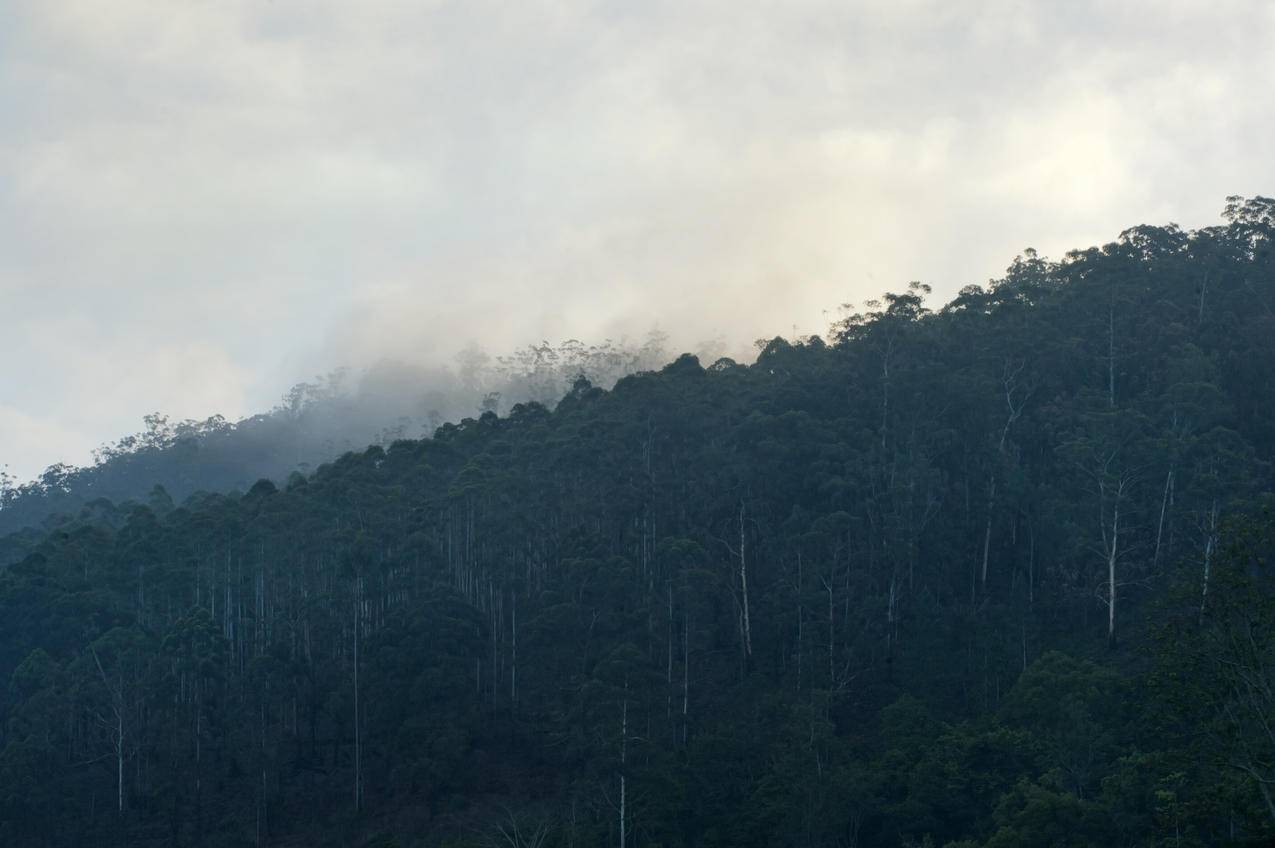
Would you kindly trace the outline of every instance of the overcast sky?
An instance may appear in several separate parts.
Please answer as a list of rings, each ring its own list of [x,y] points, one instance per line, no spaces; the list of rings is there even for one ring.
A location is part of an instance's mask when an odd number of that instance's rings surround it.
[[[837,306],[920,280],[934,284],[936,301],[998,274],[1027,245],[1051,255],[1109,240],[1134,223],[1216,224],[1225,195],[1275,192],[1275,5],[1265,0],[1058,0],[802,2],[350,2],[346,0],[0,0],[0,462],[24,478],[59,460],[86,462],[93,446],[137,428],[151,409],[182,417],[239,416],[270,407],[289,385],[339,363],[358,365],[381,354],[444,359],[471,340],[501,351],[534,339],[634,337],[657,325],[684,347],[719,335],[739,345],[762,335],[822,332]]]

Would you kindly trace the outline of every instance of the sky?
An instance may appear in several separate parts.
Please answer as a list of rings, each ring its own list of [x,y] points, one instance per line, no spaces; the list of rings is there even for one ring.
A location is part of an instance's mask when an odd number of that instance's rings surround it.
[[[970,0],[535,2],[376,2],[372,0],[0,0],[0,465],[25,480],[55,461],[87,462],[93,447],[141,427],[141,415],[158,409],[177,418],[238,417],[270,408],[290,385],[339,365],[361,366],[384,356],[440,363],[471,342],[500,353],[538,339],[636,339],[657,327],[685,350],[714,337],[741,351],[755,338],[823,332],[839,306],[924,280],[941,303],[966,284],[987,282],[1030,245],[1048,256],[1109,241],[1136,223],[1216,224],[1227,194],[1275,194],[1275,5],[1264,0]]]

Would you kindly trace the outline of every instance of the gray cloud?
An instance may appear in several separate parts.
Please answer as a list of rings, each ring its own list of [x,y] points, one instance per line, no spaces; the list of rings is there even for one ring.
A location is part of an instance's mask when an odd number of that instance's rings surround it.
[[[1275,10],[1262,0],[942,3],[925,0],[759,3],[367,3],[242,0],[184,3],[9,0],[0,46],[0,458],[25,477],[58,459],[85,460],[90,446],[134,427],[143,411],[159,408],[178,416],[241,415],[270,405],[289,383],[339,363],[359,364],[385,354],[440,361],[471,340],[502,351],[539,337],[636,337],[657,324],[684,347],[718,334],[741,346],[760,335],[823,330],[826,309],[922,278],[942,296],[996,274],[1027,244],[1051,254],[1109,239],[1125,226],[1142,222],[1214,223],[1224,194],[1272,191],[1270,92],[1275,91]]]

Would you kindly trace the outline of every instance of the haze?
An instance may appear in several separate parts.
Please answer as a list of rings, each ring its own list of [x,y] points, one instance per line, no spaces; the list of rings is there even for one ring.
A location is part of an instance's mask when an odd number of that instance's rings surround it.
[[[923,279],[939,299],[997,274],[1027,245],[1050,255],[1112,239],[1129,222],[1214,224],[1225,194],[1271,191],[1275,168],[1269,149],[1275,118],[1263,107],[1275,82],[1275,7],[1263,2],[988,2],[977,5],[925,2],[387,4],[322,2],[108,3],[8,0],[0,7],[0,460],[22,479],[59,460],[86,462],[93,446],[137,427],[144,412],[237,417],[270,407],[290,384],[339,364],[358,366],[385,356],[443,364],[470,342],[501,352],[541,338],[637,338],[657,326],[682,348],[719,335],[741,349],[758,336],[822,332],[836,306]]]

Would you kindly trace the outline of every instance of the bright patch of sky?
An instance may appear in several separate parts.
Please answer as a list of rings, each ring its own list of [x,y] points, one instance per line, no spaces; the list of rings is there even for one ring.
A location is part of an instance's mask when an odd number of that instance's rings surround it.
[[[56,461],[86,462],[94,445],[139,428],[144,412],[233,418],[269,408],[290,384],[342,363],[357,366],[384,355],[444,362],[470,341],[500,352],[538,339],[639,337],[658,325],[681,347],[719,336],[743,350],[755,337],[823,332],[838,305],[925,280],[940,300],[998,274],[1028,245],[1049,256],[1106,241],[1134,223],[1215,224],[1225,196],[1274,191],[1275,7],[1264,0],[1067,2],[1053,0],[792,2],[459,2],[0,0],[0,462],[25,479]]]

